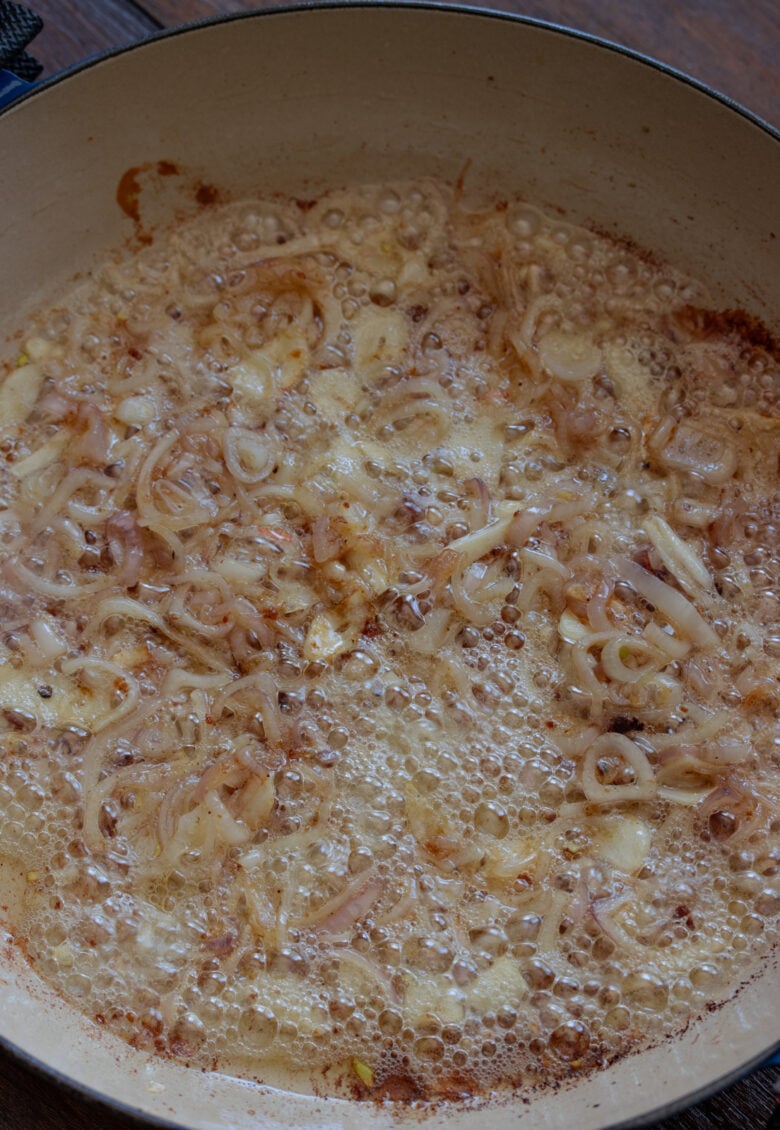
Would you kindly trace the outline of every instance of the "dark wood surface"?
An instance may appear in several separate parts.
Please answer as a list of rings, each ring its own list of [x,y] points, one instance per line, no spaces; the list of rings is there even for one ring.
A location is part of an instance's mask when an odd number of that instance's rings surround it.
[[[708,83],[776,126],[780,124],[780,0],[482,0],[482,6],[509,10],[582,30],[639,50]],[[107,48],[133,42],[157,30],[192,20],[269,5],[231,0],[35,0],[30,5],[44,18],[45,28],[30,48],[49,74]],[[0,1130],[132,1130],[139,1123],[73,1096],[0,1052]],[[686,1113],[659,1123],[654,1130],[764,1130],[774,1109],[773,1085],[780,1074],[777,1069],[764,1069]]]

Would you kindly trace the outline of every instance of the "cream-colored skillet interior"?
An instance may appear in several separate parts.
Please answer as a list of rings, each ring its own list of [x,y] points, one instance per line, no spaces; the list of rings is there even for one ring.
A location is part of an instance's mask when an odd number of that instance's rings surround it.
[[[617,211],[619,212],[624,206],[623,207],[622,203],[618,203]],[[624,222],[624,228],[626,228],[630,226],[630,224],[625,221]],[[124,166],[119,166],[118,164],[118,172],[122,170],[120,169]],[[499,74],[499,75],[500,85],[501,83],[501,71]],[[723,227],[723,231],[727,231],[726,230],[728,226],[724,226],[726,227]],[[754,201],[756,199],[755,195],[754,193],[753,197]],[[716,274],[717,272],[717,267],[716,269]],[[499,72],[500,70],[500,68],[499,67]],[[422,46],[421,49],[422,51]],[[64,227],[63,230],[64,232]]]
[[[137,1046],[198,1066],[293,1084],[304,1064],[364,1094],[402,1100],[549,1084],[677,1031],[737,983],[769,945],[780,904],[777,762],[777,367],[758,329],[713,312],[702,286],[516,200],[473,211],[442,183],[426,181],[329,193],[319,201],[254,201],[217,209],[103,271],[36,321],[2,386],[5,641],[0,676],[4,866],[24,888],[16,912],[20,943],[36,969],[72,1003]]]

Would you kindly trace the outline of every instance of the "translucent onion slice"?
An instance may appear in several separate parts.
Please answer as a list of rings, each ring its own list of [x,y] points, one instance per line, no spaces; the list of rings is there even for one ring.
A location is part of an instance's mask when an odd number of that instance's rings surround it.
[[[460,555],[460,562],[463,568],[482,557],[503,542],[516,514],[511,514],[495,520],[480,528],[449,543],[447,550]]]
[[[726,710],[707,715],[700,709],[698,719],[687,722],[674,733],[665,733],[654,735],[643,735],[643,741],[657,751],[663,750],[674,746],[685,745],[693,746],[703,744],[718,736],[732,721],[730,712]]]
[[[592,634],[591,629],[569,610],[565,609],[559,620],[558,627],[558,634],[564,642],[574,645],[584,640]]]
[[[353,323],[353,355],[354,363],[359,375],[366,370],[380,370],[385,366],[399,361],[406,347],[409,332],[406,320],[400,312],[387,309],[379,310],[372,306],[363,310]]]
[[[510,332],[509,337],[519,356],[523,356],[533,344],[538,326],[544,315],[553,312],[560,315],[560,301],[555,295],[545,294],[537,297],[530,303],[524,314],[522,322],[518,331]]]
[[[732,477],[737,465],[736,451],[719,436],[704,432],[681,423],[667,441],[661,426],[650,441],[650,446],[657,449],[659,460],[664,467],[698,476],[710,484],[719,485],[726,482]]]
[[[407,646],[417,653],[432,656],[437,654],[444,645],[450,628],[451,614],[450,610],[443,608],[435,608],[427,617],[425,623],[421,629],[410,634],[407,639]]]
[[[520,551],[520,557],[526,563],[543,570],[548,570],[563,578],[568,578],[570,571],[568,567],[558,560],[556,556],[552,553],[546,553],[533,549],[527,548]]]
[[[617,682],[634,683],[663,666],[665,658],[659,658],[658,654],[645,640],[635,637],[621,636],[606,642],[601,653],[601,665],[606,675]],[[629,666],[626,661],[630,658],[636,661],[636,666]]]
[[[618,913],[631,904],[636,896],[629,890],[612,896],[596,900],[591,907],[593,917],[604,933],[608,937],[624,952],[635,953],[640,949],[636,940],[617,920]]]
[[[223,441],[223,451],[227,468],[234,477],[241,482],[249,484],[260,482],[268,476],[274,466],[274,453],[267,438],[249,429],[241,427],[230,427],[226,431]]]
[[[108,588],[111,583],[111,578],[103,575],[97,580],[79,584],[74,583],[52,581],[38,575],[30,570],[17,559],[11,559],[5,564],[6,571],[12,575],[30,591],[57,600],[75,600],[87,595],[91,595]]]
[[[536,940],[537,954],[552,953],[556,952],[560,944],[560,927],[571,899],[569,893],[559,890],[551,890],[548,895],[548,904],[543,913],[542,926]]]
[[[663,615],[667,617],[670,623],[685,637],[690,639],[699,646],[706,649],[717,647],[718,638],[714,631],[688,599],[681,593],[647,571],[636,563],[628,559],[622,559],[617,562],[619,570],[625,580]]]
[[[547,517],[549,510],[549,506],[531,506],[526,510],[517,510],[514,514],[506,532],[506,540],[508,544],[519,547],[525,545],[528,540],[536,531],[543,519]]]
[[[384,880],[369,872],[366,876],[361,876],[342,891],[306,917],[299,925],[303,928],[314,928],[319,933],[338,935],[353,927],[356,921],[363,917],[380,898],[385,888]]]
[[[568,383],[580,383],[590,379],[598,374],[602,361],[602,351],[588,337],[578,334],[572,334],[559,330],[551,330],[541,341],[538,348],[542,364],[546,371],[559,380]]]
[[[657,788],[653,771],[645,754],[636,744],[623,735],[615,733],[608,733],[595,740],[586,752],[582,769],[582,787],[589,802],[596,804],[608,804],[649,799],[655,795]],[[598,780],[597,768],[600,758],[616,756],[623,760],[634,772],[635,778],[632,783],[621,785],[605,785]]]
[[[698,756],[708,762],[718,765],[730,765],[741,764],[748,760],[753,754],[753,748],[748,735],[743,739],[736,737],[722,737],[719,741],[706,744],[698,750]]]
[[[120,692],[123,697],[116,707],[107,711],[92,724],[93,733],[97,733],[112,725],[133,711],[140,701],[140,687],[137,680],[131,676],[127,670],[117,664],[86,656],[81,656],[63,660],[60,667],[64,675],[73,675],[80,671],[86,684],[92,690],[96,689],[95,685],[102,681],[108,681],[107,691]]]
[[[697,500],[685,497],[677,499],[673,505],[673,513],[677,522],[682,525],[694,528],[703,529],[712,524],[718,516],[718,509],[714,506],[705,504]]]
[[[644,526],[646,532],[666,568],[691,595],[700,595],[699,586],[708,590],[712,585],[712,577],[702,561],[689,544],[679,537],[667,522],[658,515],[650,515],[645,519]]]
[[[662,652],[671,660],[677,660],[685,658],[690,651],[690,645],[685,641],[679,639],[663,629],[652,620],[644,629],[643,635],[647,642]]]
[[[10,473],[19,479],[41,472],[52,463],[59,458],[68,441],[68,434],[65,430],[55,435],[27,456],[10,466]]]
[[[62,655],[68,648],[62,638],[56,622],[47,616],[42,615],[32,622],[29,629],[31,637],[44,660],[50,662]]]
[[[451,599],[454,606],[466,620],[481,627],[485,627],[495,619],[496,610],[472,598],[465,582],[465,570],[459,569],[453,573],[450,584]]]
[[[238,679],[228,686],[221,696],[214,701],[213,716],[219,718],[224,708],[232,697],[240,693],[252,703],[253,710],[256,706],[262,719],[265,740],[269,745],[276,746],[283,740],[284,726],[278,700],[279,689],[268,672],[260,671]]]
[[[686,789],[670,786],[660,786],[658,790],[658,796],[665,801],[684,807],[695,807],[713,792],[712,786],[696,789]]]

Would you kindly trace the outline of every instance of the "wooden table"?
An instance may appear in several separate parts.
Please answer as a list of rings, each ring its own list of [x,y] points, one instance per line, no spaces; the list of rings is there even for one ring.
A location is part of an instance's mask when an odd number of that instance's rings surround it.
[[[682,70],[720,90],[775,125],[780,125],[780,4],[777,0],[481,0],[483,6],[505,9],[572,27],[624,44]],[[132,42],[158,30],[192,20],[266,5],[240,0],[31,0],[31,5],[44,19],[45,27],[30,49],[45,66],[44,76],[102,50]],[[0,1053],[0,1130],[130,1130],[139,1124],[64,1092]],[[654,1130],[763,1130],[773,1110],[772,1085],[778,1077],[778,1069],[765,1069],[685,1114],[659,1123]]]

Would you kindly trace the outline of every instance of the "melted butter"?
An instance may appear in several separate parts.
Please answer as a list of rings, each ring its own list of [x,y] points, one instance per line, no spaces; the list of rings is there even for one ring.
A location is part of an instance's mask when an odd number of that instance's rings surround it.
[[[279,200],[230,205],[177,230],[64,300],[76,317],[42,314],[25,351],[58,396],[91,399],[106,424],[106,474],[68,463],[76,435],[67,416],[53,439],[12,372],[2,389],[21,425],[1,481],[8,544],[44,578],[106,576],[114,612],[100,619],[100,594],[54,602],[7,582],[8,654],[0,667],[0,813],[10,865],[0,875],[32,963],[67,998],[141,1048],[292,1088],[351,1081],[374,1093],[399,1076],[427,1096],[467,1077],[477,1091],[514,1083],[542,1086],[676,1031],[768,951],[777,904],[774,670],[776,402],[780,381],[773,359],[728,335],[704,352],[680,307],[701,293],[670,269],[651,268],[608,242],[523,205],[463,214],[445,187],[428,182],[334,193],[310,207]],[[671,649],[664,615],[615,583],[620,560],[659,574],[678,559],[700,562],[708,597],[686,590],[715,638],[706,656],[676,630]],[[728,764],[674,770],[674,742],[695,746],[737,737],[750,756],[737,768],[763,796],[755,831],[740,842],[746,811],[703,814],[700,804],[723,782],[736,794]],[[633,735],[658,787],[631,798],[631,765],[605,755],[597,781],[623,789],[612,803],[588,804],[583,767],[590,741],[611,732]],[[113,661],[138,680],[138,708],[102,727],[127,687],[93,691],[61,670],[65,655]],[[32,671],[8,659],[35,617],[48,616],[58,644]],[[703,433],[738,444],[738,469],[712,455],[698,479],[685,461]],[[135,504],[143,529],[140,585],[128,588],[122,537]],[[83,475],[40,537],[25,537],[69,471]],[[649,442],[678,397],[686,419],[662,457]],[[229,470],[237,423],[256,432],[255,458]],[[752,517],[729,534],[713,534],[724,499]],[[645,515],[665,534],[667,562],[653,558]],[[125,334],[138,355],[104,364]],[[624,683],[607,675],[609,642],[623,665]],[[677,521],[677,498],[687,497],[695,522]],[[143,482],[138,467],[172,437]]]
[[[35,719],[41,726],[61,728],[73,726],[90,729],[109,711],[101,697],[77,686],[71,678],[47,672],[45,680],[38,682],[35,673],[29,670],[13,668],[9,663],[0,664],[0,709],[20,711]],[[41,695],[39,687],[43,687],[46,697]]]

